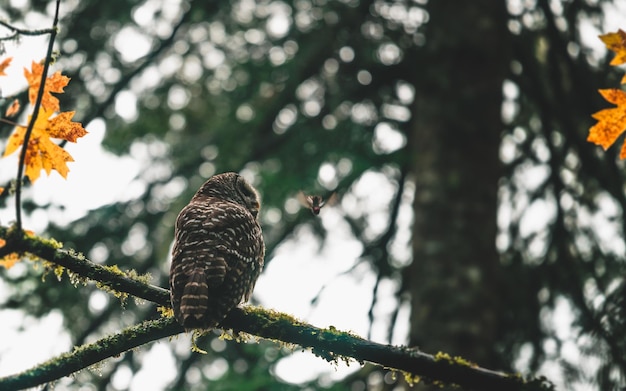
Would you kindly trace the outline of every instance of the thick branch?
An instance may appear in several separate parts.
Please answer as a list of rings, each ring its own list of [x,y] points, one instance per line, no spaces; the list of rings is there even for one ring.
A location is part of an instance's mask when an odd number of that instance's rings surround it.
[[[379,344],[361,338],[350,333],[338,331],[332,327],[325,329],[320,329],[281,313],[249,307],[234,309],[223,322],[222,327],[244,332],[266,338],[295,344],[311,349],[313,353],[329,361],[335,361],[351,358],[361,362],[369,362],[393,370],[401,371],[414,380],[423,379],[457,385],[465,390],[551,390],[553,385],[542,379],[535,379],[526,381],[519,376],[502,373],[481,368],[460,358],[439,353],[435,356],[421,352],[416,349]]]
[[[519,376],[484,369],[458,358],[452,358],[445,354],[430,355],[414,349],[384,345],[368,341],[352,334],[338,331],[334,328],[320,329],[282,313],[255,307],[235,308],[222,323],[220,327],[269,339],[297,345],[311,349],[313,353],[329,361],[352,359],[362,362],[369,362],[394,370],[402,371],[414,380],[419,378],[457,385],[466,390],[490,390],[495,389],[518,390],[547,390],[552,388],[550,383],[541,379],[526,381]],[[112,357],[145,343],[183,332],[182,328],[171,317],[154,321],[149,321],[126,329],[119,333],[81,347],[22,373],[0,379],[0,390],[12,390],[31,387],[61,378],[107,358]],[[116,269],[95,264],[72,252],[59,249],[50,241],[19,234],[0,226],[0,238],[5,238],[7,244],[0,248],[0,257],[11,252],[25,252],[58,264],[82,276],[99,282],[117,291],[127,293],[165,306],[169,306],[169,295],[167,290],[125,276]]]
[[[6,238],[7,242],[5,246],[0,248],[0,258],[7,254],[14,252],[21,253],[27,253],[64,267],[82,277],[91,280],[99,282],[113,290],[126,293],[155,303],[164,306],[169,306],[170,302],[168,290],[148,284],[138,279],[134,279],[121,272],[116,268],[103,266],[92,262],[85,258],[82,254],[57,248],[52,242],[35,237],[19,234],[5,227],[0,227],[0,238]]]
[[[175,322],[173,318],[164,318],[154,321],[147,321],[123,330],[119,333],[104,338],[90,344],[75,348],[72,352],[66,353],[18,374],[0,378],[0,391],[17,390],[33,387],[59,379],[111,357],[121,354],[131,349],[152,341],[165,337],[177,334],[185,330]]]

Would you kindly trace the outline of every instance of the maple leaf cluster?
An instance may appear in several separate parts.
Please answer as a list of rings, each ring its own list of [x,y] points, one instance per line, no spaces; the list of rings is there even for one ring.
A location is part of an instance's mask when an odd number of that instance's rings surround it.
[[[612,89],[600,89],[599,92],[607,101],[616,105],[617,107],[601,110],[591,116],[599,122],[590,128],[587,141],[600,145],[604,150],[608,149],[626,129],[626,92],[621,89],[610,88]],[[626,32],[620,29],[616,32],[603,35],[599,37],[604,43],[606,47],[616,53],[610,64],[614,66],[620,65],[626,63]],[[622,146],[620,153],[620,159],[626,159],[626,141]],[[626,74],[619,83],[626,84]]]
[[[65,140],[73,142],[88,133],[80,123],[71,121],[75,111],[55,113],[60,111],[59,100],[51,93],[62,93],[71,79],[57,72],[45,79],[41,103],[28,143],[25,156],[25,173],[32,183],[39,178],[42,168],[49,176],[53,169],[58,172],[62,177],[66,178],[69,171],[66,163],[74,161],[71,155],[51,139]],[[34,106],[41,86],[41,82],[44,66],[33,61],[30,70],[24,68],[24,75],[29,85],[28,95],[30,104]],[[8,156],[23,146],[27,130],[27,126],[17,125],[12,135],[10,136],[3,156]],[[9,118],[19,111],[19,103],[16,99],[4,115]],[[3,72],[10,65],[11,59],[10,57],[0,63],[0,76],[7,75]],[[33,118],[31,114],[29,121]]]

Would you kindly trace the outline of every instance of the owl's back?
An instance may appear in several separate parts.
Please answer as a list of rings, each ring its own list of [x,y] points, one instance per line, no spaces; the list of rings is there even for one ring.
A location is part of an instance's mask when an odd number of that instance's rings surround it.
[[[170,286],[175,317],[186,329],[199,328],[212,328],[222,321],[229,311],[244,300],[248,300],[263,266],[264,246],[260,226],[252,214],[240,204],[215,197],[195,197],[180,213],[176,221],[175,238],[170,276]]]

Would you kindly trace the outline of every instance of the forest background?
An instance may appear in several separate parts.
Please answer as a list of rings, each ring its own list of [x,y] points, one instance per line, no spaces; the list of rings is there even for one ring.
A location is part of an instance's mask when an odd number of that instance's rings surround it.
[[[626,385],[626,330],[624,268],[624,167],[615,148],[605,152],[586,141],[593,113],[608,106],[596,90],[617,86],[623,73],[608,66],[611,57],[597,35],[626,27],[625,1],[336,1],[145,1],[62,1],[54,67],[72,79],[60,98],[62,110],[72,110],[89,133],[67,148],[75,160],[65,182],[55,173],[23,189],[24,228],[58,240],[95,262],[151,275],[151,283],[165,288],[175,215],[207,177],[222,171],[239,171],[259,188],[263,201],[262,223],[268,248],[266,267],[254,295],[255,303],[300,317],[317,326],[349,330],[377,342],[416,346],[427,353],[447,352],[495,370],[545,375],[561,389],[617,389]],[[340,370],[308,352],[293,352],[271,342],[241,344],[210,334],[195,341],[207,354],[192,353],[188,336],[141,347],[56,383],[65,389],[189,389],[324,388],[343,390],[405,388],[404,379],[374,366],[353,365]],[[5,338],[0,346],[0,376],[8,375],[159,314],[149,302],[121,301],[93,285],[73,285],[26,261],[0,272],[0,310]],[[50,27],[56,2],[12,0],[0,10],[2,19],[27,30]],[[296,201],[300,190],[314,194],[339,193],[339,201],[315,217]],[[36,38],[21,36],[19,42],[2,40],[7,54],[28,48],[24,66],[45,57],[45,43],[32,50]],[[0,194],[2,225],[15,220],[12,192]],[[9,190],[17,159],[3,158],[0,175]],[[12,91],[3,85],[3,106],[8,107],[14,95],[27,103],[26,84]],[[0,123],[0,138],[7,141],[14,126]],[[23,78],[21,67],[15,66],[5,79]]]

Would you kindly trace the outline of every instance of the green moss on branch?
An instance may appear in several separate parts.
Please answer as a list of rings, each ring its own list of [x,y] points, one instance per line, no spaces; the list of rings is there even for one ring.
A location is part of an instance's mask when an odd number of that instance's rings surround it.
[[[416,349],[378,344],[332,327],[321,329],[282,313],[257,307],[235,308],[221,324],[222,328],[245,333],[284,343],[298,345],[331,362],[355,360],[361,363],[368,362],[401,372],[412,381],[424,379],[441,384],[453,384],[467,390],[501,389],[506,390],[551,390],[554,386],[544,378],[526,380],[515,374],[508,374],[481,368],[459,357],[452,358],[446,354],[430,355]],[[22,373],[0,379],[0,391],[32,387],[52,381],[90,366],[109,357],[115,356],[145,343],[185,331],[170,316],[128,328],[119,333],[81,347]],[[28,253],[65,268],[81,278],[92,280],[117,292],[121,292],[150,301],[164,307],[169,307],[169,292],[165,289],[148,284],[144,277],[132,276],[114,267],[107,267],[95,264],[80,254],[60,249],[53,241],[11,233],[8,228],[0,227],[0,237],[6,240],[5,246],[0,249],[0,257],[11,252]]]
[[[47,361],[28,370],[8,377],[0,378],[0,391],[7,390],[17,390],[33,387],[53,381],[88,367],[108,358],[116,356],[141,345],[164,337],[174,335],[184,331],[172,318],[163,318],[158,320],[148,321],[125,329],[118,333],[99,340],[93,343],[74,348],[72,352],[66,353]]]

